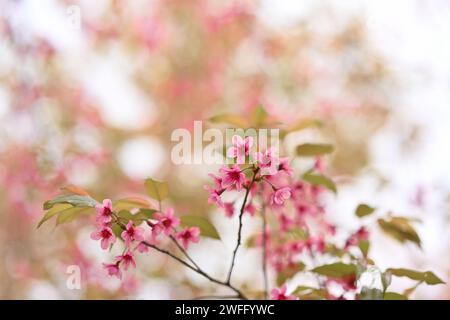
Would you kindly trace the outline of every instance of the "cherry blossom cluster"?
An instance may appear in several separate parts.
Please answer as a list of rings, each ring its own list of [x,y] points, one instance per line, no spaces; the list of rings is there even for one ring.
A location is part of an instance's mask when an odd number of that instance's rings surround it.
[[[231,217],[234,215],[234,202],[224,202],[221,197],[224,192],[229,191],[240,191],[247,188],[250,192],[250,198],[245,205],[244,211],[253,216],[257,210],[252,199],[258,194],[258,190],[263,190],[264,186],[258,187],[257,181],[261,185],[265,184],[269,187],[265,193],[268,197],[270,205],[276,207],[282,207],[285,201],[292,197],[291,187],[287,185],[287,178],[293,174],[287,158],[281,158],[275,153],[273,148],[266,149],[268,150],[251,153],[251,148],[253,144],[253,137],[248,137],[242,138],[236,135],[232,138],[233,146],[228,149],[227,155],[232,158],[236,158],[236,163],[230,167],[224,165],[219,171],[219,175],[210,174],[215,186],[206,185],[205,188],[209,193],[208,202],[216,204],[224,210],[226,216]],[[257,160],[251,166],[245,165],[245,159],[250,156]],[[245,174],[249,172],[253,173],[253,177],[249,177]]]
[[[130,220],[125,224],[122,222],[120,217],[114,212],[111,199],[105,199],[102,204],[96,205],[96,230],[90,234],[93,240],[100,240],[100,245],[103,250],[107,250],[113,246],[117,239],[112,227],[115,223],[123,229],[120,236],[124,243],[125,248],[122,254],[116,257],[114,263],[104,263],[103,265],[110,276],[115,276],[120,279],[122,278],[122,269],[126,271],[130,266],[136,267],[134,254],[137,250],[140,253],[147,253],[149,249],[148,243],[156,243],[159,236],[164,235],[170,237],[175,241],[180,241],[184,249],[188,248],[190,243],[195,243],[199,242],[200,231],[198,227],[186,227],[178,230],[180,223],[180,219],[175,217],[173,208],[169,208],[164,212],[155,212],[151,220],[145,220],[146,224],[149,228],[144,229],[146,226],[137,226],[134,221]],[[147,229],[151,235],[146,236]]]
[[[323,196],[327,191],[325,187],[320,185],[314,185],[299,179],[295,179],[288,158],[280,158],[272,148],[252,153],[253,138],[249,137],[242,138],[236,135],[233,139],[233,146],[228,149],[227,155],[236,159],[236,164],[230,167],[224,166],[219,171],[219,175],[209,174],[215,184],[204,186],[209,193],[208,201],[222,208],[227,218],[235,215],[235,202],[227,202],[223,200],[224,192],[249,190],[248,199],[244,200],[243,212],[252,216],[263,210],[271,211],[271,218],[275,218],[275,223],[266,226],[265,231],[255,236],[255,245],[265,247],[265,258],[272,267],[276,273],[289,273],[305,256],[314,259],[318,255],[326,254],[329,249],[329,243],[336,233],[336,227],[328,222],[325,218],[325,210]],[[348,238],[342,249],[348,251],[359,244],[363,240],[367,240],[369,235],[367,229],[362,227]],[[356,278],[329,279],[323,285],[340,284],[345,291],[356,289],[355,283]],[[286,295],[286,285],[281,288],[272,290],[271,294],[273,299],[292,299],[296,296]],[[317,158],[311,171],[317,174],[324,174],[326,168],[321,158]],[[244,160],[249,157],[257,160],[251,166],[245,165]]]
[[[167,184],[148,178],[145,183],[149,196],[160,204],[157,211],[146,199],[125,198],[113,203],[109,198],[99,203],[85,191],[74,186],[65,187],[62,194],[44,203],[45,214],[38,226],[68,206],[87,208],[95,207],[96,212],[95,221],[96,228],[91,234],[91,239],[99,241],[102,250],[110,250],[120,238],[123,242],[123,251],[110,263],[104,263],[103,267],[109,275],[122,279],[122,272],[136,267],[135,253],[148,253],[150,248],[166,255],[214,284],[231,290],[234,294],[225,297],[232,299],[248,299],[247,293],[234,285],[233,273],[239,248],[242,244],[244,216],[261,218],[262,228],[246,241],[247,246],[261,247],[262,257],[262,273],[264,281],[264,297],[278,300],[321,299],[338,300],[389,297],[402,297],[402,295],[387,291],[392,273],[396,276],[406,276],[418,281],[416,286],[425,281],[429,284],[439,284],[444,282],[429,271],[423,273],[404,269],[389,268],[381,274],[384,291],[363,288],[358,292],[357,279],[375,263],[368,257],[370,231],[364,226],[349,232],[339,230],[327,220],[326,216],[331,210],[327,204],[328,190],[336,192],[336,185],[326,177],[327,169],[319,156],[311,162],[312,166],[301,176],[295,177],[288,158],[280,157],[274,148],[253,151],[253,138],[234,136],[226,154],[237,162],[229,166],[222,166],[216,174],[211,173],[212,185],[204,186],[208,193],[208,202],[223,210],[226,217],[237,217],[239,221],[235,245],[226,277],[215,277],[204,270],[189,254],[188,249],[191,244],[200,242],[200,235],[220,238],[212,224],[203,217],[176,217],[173,208],[162,209],[163,201],[169,194]],[[406,218],[389,216],[389,220],[378,219],[380,227],[384,228],[382,222],[395,230],[409,230],[408,239],[420,245],[420,240]],[[289,279],[301,272],[314,276],[316,280],[315,286],[299,286],[292,292],[288,292]],[[357,207],[355,214],[359,217],[364,217],[374,212],[376,208],[363,204]],[[177,254],[161,246],[161,237],[172,242],[178,250]],[[269,274],[276,275],[277,288],[271,285]],[[131,210],[123,210],[123,205]]]

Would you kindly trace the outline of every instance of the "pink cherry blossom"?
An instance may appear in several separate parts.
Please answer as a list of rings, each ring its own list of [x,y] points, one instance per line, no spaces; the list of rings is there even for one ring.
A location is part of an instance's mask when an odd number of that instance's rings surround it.
[[[187,250],[190,242],[197,243],[199,242],[200,229],[197,227],[186,227],[185,229],[177,233],[176,238],[177,239],[181,241],[182,241],[183,247]]]
[[[285,214],[283,213],[281,213],[278,218],[280,225],[280,230],[284,232],[289,231],[287,230],[291,229],[295,222],[294,221],[294,220]]]
[[[125,229],[121,234],[122,240],[123,238],[127,247],[134,241],[142,241],[143,239],[143,232],[141,228],[137,227],[135,227],[132,221],[129,221],[126,227],[126,231]]]
[[[147,253],[149,251],[149,247],[147,245],[142,242],[140,242],[136,248],[136,250],[140,253]]]
[[[153,226],[153,232],[157,235],[163,232],[167,235],[171,235],[173,233],[173,229],[179,225],[180,221],[180,219],[174,216],[174,212],[173,208],[168,208],[165,213],[156,213],[154,214],[154,218],[159,221]]]
[[[270,148],[263,152],[256,152],[255,155],[256,160],[260,169],[260,174],[263,175],[273,175],[277,173],[279,169],[279,164],[280,160],[279,159],[275,154],[274,148]]]
[[[280,158],[279,161],[279,165],[278,170],[281,172],[283,172],[290,176],[292,175],[293,171],[291,167],[290,168],[289,158]]]
[[[218,190],[210,187],[210,186],[207,185],[203,188],[209,192],[208,201],[208,203],[212,204],[216,204],[220,207],[224,206],[223,205],[223,202],[221,198],[221,194],[223,193],[224,189],[222,189]]]
[[[318,172],[323,174],[325,171],[325,164],[322,158],[321,157],[317,157],[315,161],[314,166],[315,170],[319,171]]]
[[[211,173],[207,175],[210,176],[213,180],[216,187],[216,189],[222,189],[222,178],[215,175]]]
[[[256,208],[255,205],[251,202],[250,202],[245,206],[244,211],[245,212],[249,214],[251,215],[249,216],[254,216],[256,212]]]
[[[224,166],[219,170],[222,174],[222,180],[221,184],[222,188],[226,189],[231,187],[234,186],[238,192],[239,191],[241,190],[246,180],[246,179],[245,175],[237,165],[235,165],[230,168],[226,167],[228,166]]]
[[[129,250],[122,255],[116,257],[116,262],[119,264],[123,265],[124,270],[129,270],[127,269],[131,266],[133,266],[135,269],[136,265],[133,255]]]
[[[323,237],[313,237],[309,238],[306,245],[310,251],[316,251],[320,253],[326,252],[325,251],[326,244]]]
[[[120,270],[118,263],[110,264],[103,263],[103,267],[107,270],[109,276],[115,276],[119,279],[122,279],[122,273]]]
[[[97,204],[95,207],[97,215],[96,214],[96,219],[98,223],[105,224],[109,223],[112,219],[113,208],[112,207],[112,201],[109,199],[104,199],[102,204]]]
[[[108,249],[111,244],[115,244],[116,238],[113,233],[111,228],[107,226],[103,225],[99,225],[97,230],[91,233],[91,239],[96,240],[101,240],[101,248],[104,250]]]
[[[223,204],[223,208],[225,213],[225,216],[231,218],[234,214],[234,203],[232,202],[227,202]]]
[[[361,227],[347,239],[345,246],[346,249],[351,246],[359,245],[357,244],[361,241],[368,240],[369,236],[369,232],[368,231],[365,227]]]
[[[233,146],[229,148],[227,152],[227,156],[231,158],[237,158],[237,163],[240,164],[244,164],[245,162],[245,157],[249,155],[250,154],[250,150],[253,145],[253,137],[247,137],[243,138],[237,135],[232,136],[232,142]]]
[[[287,289],[286,285],[283,285],[280,289],[276,288],[271,291],[271,299],[276,300],[295,300],[299,299],[295,296],[291,295],[286,295],[286,291]]]
[[[288,187],[285,187],[278,189],[271,195],[270,202],[273,206],[275,204],[278,205],[282,205],[287,200],[291,197],[291,189]]]

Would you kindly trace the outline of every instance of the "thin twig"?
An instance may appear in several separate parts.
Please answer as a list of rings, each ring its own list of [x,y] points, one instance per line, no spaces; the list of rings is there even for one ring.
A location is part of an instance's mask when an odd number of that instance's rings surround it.
[[[243,224],[242,223],[243,213],[244,215],[246,203],[251,189],[255,181],[257,173],[258,173],[258,169],[257,168],[254,172],[252,180],[246,191],[242,205],[240,210],[239,219],[239,225],[237,239],[237,243],[235,249],[234,249],[230,268],[228,274],[226,283],[230,284],[231,278],[235,263],[236,257],[237,252],[241,243],[241,237]]]
[[[231,283],[221,281],[216,279],[212,277],[202,270],[198,268],[193,266],[166,250],[160,248],[152,244],[145,241],[142,241],[143,244],[169,256],[179,262],[193,271],[201,275],[206,278],[210,281],[219,285],[227,287],[234,291],[237,295],[236,296],[237,298],[247,300],[247,297],[238,289],[230,284]]]
[[[193,271],[198,272],[198,270],[193,266],[192,266],[188,263],[178,257],[174,255],[168,251],[160,248],[156,246],[145,241],[142,242],[142,243],[147,246],[152,248],[160,252],[161,253],[165,254],[176,260]]]
[[[187,252],[172,235],[171,237],[170,235],[170,239],[174,242],[177,247],[190,262],[199,270],[201,270],[201,269],[196,263],[190,256]]]
[[[266,207],[263,199],[262,204],[262,209],[261,211],[263,223],[263,236],[262,241],[263,239],[262,248],[262,265],[264,284],[264,296],[267,301],[268,297],[268,284],[267,263],[267,237],[266,230],[267,226]]]

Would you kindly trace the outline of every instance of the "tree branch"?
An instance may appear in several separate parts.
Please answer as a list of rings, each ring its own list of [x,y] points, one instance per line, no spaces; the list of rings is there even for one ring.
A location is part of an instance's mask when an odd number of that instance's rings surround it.
[[[244,215],[246,203],[251,189],[255,181],[257,173],[258,173],[258,169],[255,169],[252,179],[252,180],[246,191],[242,205],[240,210],[239,219],[239,225],[237,239],[237,243],[235,249],[234,249],[230,268],[228,274],[226,283],[230,284],[231,279],[233,270],[234,268],[236,257],[237,252],[241,243],[241,237],[243,224],[242,223],[243,213]]]
[[[238,289],[230,284],[231,283],[221,281],[214,278],[209,275],[205,272],[199,268],[193,266],[166,250],[160,248],[152,244],[145,241],[141,242],[145,245],[158,251],[169,256],[188,268],[197,273],[208,279],[210,281],[219,285],[230,288],[232,290],[236,293],[236,298],[241,299],[247,300],[247,297]]]
[[[268,284],[267,263],[267,237],[266,230],[267,226],[266,207],[264,201],[262,201],[262,211],[261,211],[263,223],[263,227],[262,240],[263,240],[262,247],[262,266],[264,285],[264,296],[267,301],[268,297]]]
[[[187,252],[179,243],[173,236],[170,236],[170,239],[174,242],[177,247],[190,262],[199,270],[201,269],[189,255]]]

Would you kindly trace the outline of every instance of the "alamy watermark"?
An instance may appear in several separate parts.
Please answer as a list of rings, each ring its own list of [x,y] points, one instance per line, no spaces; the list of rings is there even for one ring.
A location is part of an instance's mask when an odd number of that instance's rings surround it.
[[[223,130],[212,128],[204,129],[202,121],[194,121],[194,125],[192,133],[189,130],[180,128],[173,131],[171,137],[171,141],[177,143],[172,147],[171,154],[171,160],[175,165],[188,164],[205,164],[209,165],[218,164],[222,165],[227,164],[253,164],[257,162],[266,162],[267,167],[271,166],[276,167],[278,163],[269,163],[268,161],[278,158],[280,145],[280,134],[279,129],[253,129],[231,128]]]
[[[69,265],[66,269],[67,278],[66,281],[66,287],[70,290],[81,290],[81,268],[77,265]]]

